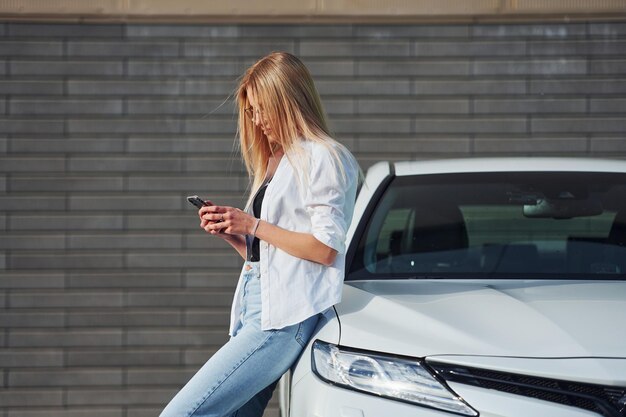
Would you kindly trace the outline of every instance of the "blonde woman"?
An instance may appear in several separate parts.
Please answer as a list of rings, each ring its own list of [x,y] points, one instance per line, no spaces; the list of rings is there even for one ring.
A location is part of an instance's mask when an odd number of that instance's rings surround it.
[[[212,204],[199,210],[202,228],[211,235],[226,240],[245,260],[238,283],[232,307],[228,342],[210,358],[164,409],[160,417],[218,416],[261,417],[280,377],[292,366],[310,339],[321,315],[340,300],[344,275],[346,230],[352,218],[359,170],[355,159],[345,147],[331,138],[319,97],[309,71],[297,57],[287,53],[272,53],[251,66],[243,76],[237,94],[239,113],[239,132],[241,152],[252,182],[252,190],[245,210]]]

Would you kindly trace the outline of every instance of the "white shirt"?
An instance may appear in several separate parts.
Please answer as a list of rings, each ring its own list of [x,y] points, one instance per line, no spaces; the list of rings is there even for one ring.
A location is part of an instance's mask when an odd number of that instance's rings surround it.
[[[283,156],[266,190],[261,210],[260,219],[290,231],[309,233],[320,241],[338,252],[333,264],[329,266],[295,257],[263,241],[260,242],[261,324],[261,330],[278,329],[300,322],[340,302],[344,276],[346,241],[346,233],[352,219],[356,195],[358,176],[358,165],[352,156],[348,158],[342,157],[345,179],[333,163],[332,154],[324,145],[309,141],[303,141],[302,145],[309,157],[308,184],[304,187],[297,182],[304,177],[301,166],[296,173],[287,155]],[[233,335],[241,311],[240,294],[242,280],[240,276],[235,293],[231,311],[229,335]]]

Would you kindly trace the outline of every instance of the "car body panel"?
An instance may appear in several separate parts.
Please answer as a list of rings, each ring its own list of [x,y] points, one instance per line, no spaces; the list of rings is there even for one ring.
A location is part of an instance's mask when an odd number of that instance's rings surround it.
[[[292,387],[291,417],[367,417],[382,416],[405,417],[449,417],[455,414],[388,399],[339,387],[325,383],[314,375],[310,373]],[[454,390],[466,399],[476,409],[480,411],[480,417],[523,417],[534,416],[557,417],[598,417],[595,413],[544,401],[540,401],[516,395],[504,393],[493,390],[486,390],[460,384],[450,384]]]
[[[438,354],[531,357],[626,357],[626,336],[618,336],[626,317],[626,282],[565,281],[475,280],[419,280],[351,281],[345,285],[343,301],[336,306],[342,325],[340,345],[417,357],[423,357]]]
[[[535,157],[510,157],[508,158],[474,158],[419,161],[402,161],[394,164],[394,172],[396,176],[430,174],[469,173],[474,172],[528,172],[533,171],[560,172],[626,172],[626,161],[596,158]],[[378,176],[376,172],[372,173]]]

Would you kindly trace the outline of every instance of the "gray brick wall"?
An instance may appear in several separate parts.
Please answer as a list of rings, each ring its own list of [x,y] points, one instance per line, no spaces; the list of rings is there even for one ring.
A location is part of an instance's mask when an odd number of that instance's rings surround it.
[[[338,138],[356,153],[364,169],[377,160],[492,155],[564,155],[626,158],[626,23],[596,22],[565,24],[317,25],[243,25],[57,24],[0,22],[0,324],[0,385],[0,417],[154,416],[204,361],[226,340],[229,307],[241,261],[226,245],[203,234],[185,196],[196,193],[226,204],[241,206],[248,179],[234,150],[235,125],[232,101],[226,101],[243,69],[270,50],[290,50],[303,58],[314,74]],[[278,415],[275,398],[265,415]]]

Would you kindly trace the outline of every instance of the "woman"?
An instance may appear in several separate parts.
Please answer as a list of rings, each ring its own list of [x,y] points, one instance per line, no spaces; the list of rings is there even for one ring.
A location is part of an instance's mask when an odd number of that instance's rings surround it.
[[[218,416],[261,417],[279,379],[295,362],[310,339],[319,319],[327,309],[340,301],[343,277],[346,230],[352,218],[359,170],[356,161],[347,149],[330,137],[319,97],[309,72],[299,59],[289,53],[272,53],[251,66],[244,75],[237,92],[241,152],[252,181],[252,190],[244,211],[236,208],[211,204],[198,210],[202,229],[228,242],[245,260],[234,297],[229,330],[230,340],[204,364],[161,413],[161,417]]]

